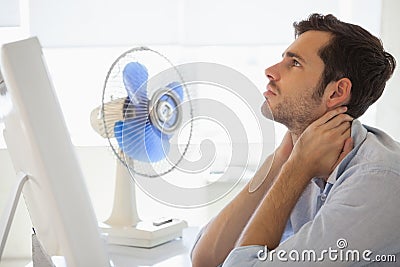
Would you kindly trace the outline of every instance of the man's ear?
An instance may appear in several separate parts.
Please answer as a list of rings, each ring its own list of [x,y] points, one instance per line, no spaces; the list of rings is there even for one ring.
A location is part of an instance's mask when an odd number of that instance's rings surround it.
[[[341,78],[339,80],[328,85],[327,91],[326,89],[327,95],[327,99],[326,104],[328,108],[335,108],[340,106],[345,105],[350,101],[352,84],[349,78]]]

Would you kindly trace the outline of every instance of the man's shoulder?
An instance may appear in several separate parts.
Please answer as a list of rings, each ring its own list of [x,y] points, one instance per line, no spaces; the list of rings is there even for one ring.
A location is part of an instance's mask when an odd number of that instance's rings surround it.
[[[367,130],[365,140],[360,144],[358,149],[350,165],[362,165],[364,170],[380,169],[383,170],[397,172],[400,176],[400,143],[392,138],[392,137],[383,131],[379,129],[370,126],[364,125],[362,126]]]

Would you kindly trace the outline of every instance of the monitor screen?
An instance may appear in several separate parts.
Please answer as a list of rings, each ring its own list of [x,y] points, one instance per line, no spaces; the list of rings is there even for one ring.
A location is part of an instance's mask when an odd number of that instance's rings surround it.
[[[28,175],[29,179],[24,185],[23,194],[37,237],[46,251],[51,256],[60,255],[65,257],[67,266],[109,266],[105,246],[100,237],[95,215],[77,158],[49,75],[46,66],[40,43],[36,37],[3,45],[1,49],[1,60],[0,65],[8,95],[11,97],[12,109],[4,120],[5,125],[4,136],[16,173],[22,172]],[[77,96],[77,102],[81,103],[85,101]]]

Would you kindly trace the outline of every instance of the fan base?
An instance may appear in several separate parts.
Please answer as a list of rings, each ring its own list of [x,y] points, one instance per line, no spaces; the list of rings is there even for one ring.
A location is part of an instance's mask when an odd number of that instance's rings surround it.
[[[157,223],[149,221],[141,221],[135,226],[117,226],[104,223],[100,223],[100,230],[107,235],[106,240],[110,244],[149,248],[154,247],[180,237],[182,237],[182,230],[188,226],[186,221],[175,219],[171,219],[160,225]]]

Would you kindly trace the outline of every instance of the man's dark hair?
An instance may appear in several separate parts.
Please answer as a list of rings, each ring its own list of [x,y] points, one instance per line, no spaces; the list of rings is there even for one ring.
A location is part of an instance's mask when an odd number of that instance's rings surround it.
[[[313,14],[307,19],[293,24],[296,38],[304,32],[312,30],[328,32],[332,34],[332,37],[327,45],[320,49],[319,54],[324,63],[325,67],[320,82],[319,90],[315,94],[320,98],[323,94],[326,87],[330,82],[346,77],[352,81],[351,97],[347,105],[348,109],[347,113],[355,118],[360,117],[368,108],[372,104],[382,95],[386,82],[393,74],[396,64],[394,57],[384,50],[381,40],[359,26],[343,22],[339,20],[331,14],[327,15]]]

